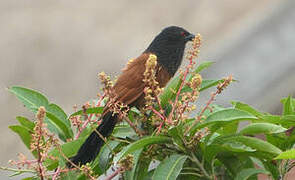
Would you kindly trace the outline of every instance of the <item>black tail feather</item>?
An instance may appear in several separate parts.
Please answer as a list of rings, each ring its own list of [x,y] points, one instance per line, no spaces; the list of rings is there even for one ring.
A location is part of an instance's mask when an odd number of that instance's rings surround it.
[[[79,165],[83,165],[94,160],[98,154],[101,148],[104,144],[104,140],[98,135],[96,131],[93,131],[80,148],[78,152],[75,156],[70,158],[70,159],[74,164]],[[100,125],[96,129],[102,136],[106,138],[111,135],[117,121],[117,115],[113,115],[113,112],[109,112],[103,116],[103,119]],[[72,167],[71,166],[70,163],[68,166]]]

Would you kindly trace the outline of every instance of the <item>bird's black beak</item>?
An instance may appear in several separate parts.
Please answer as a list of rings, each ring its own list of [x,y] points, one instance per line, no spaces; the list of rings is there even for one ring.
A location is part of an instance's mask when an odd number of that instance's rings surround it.
[[[187,41],[192,41],[195,37],[195,35],[191,34],[190,34],[186,36],[185,39]]]

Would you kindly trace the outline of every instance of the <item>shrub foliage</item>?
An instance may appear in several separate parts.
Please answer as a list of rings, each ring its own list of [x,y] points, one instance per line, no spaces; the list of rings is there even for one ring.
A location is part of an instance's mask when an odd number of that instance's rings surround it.
[[[120,115],[122,121],[118,123],[111,137],[105,139],[106,143],[101,150],[95,161],[81,167],[76,166],[70,170],[66,166],[70,157],[74,155],[86,138],[99,124],[104,105],[111,101],[112,83],[109,77],[102,72],[99,76],[104,86],[102,95],[97,99],[85,104],[80,109],[76,107],[73,114],[66,114],[61,107],[48,101],[47,97],[36,91],[21,87],[14,86],[9,89],[29,110],[36,114],[36,120],[30,120],[24,117],[17,117],[19,124],[8,126],[12,131],[18,134],[22,141],[30,151],[35,159],[29,161],[23,154],[19,154],[19,159],[9,163],[17,168],[1,167],[1,169],[13,172],[12,176],[27,174],[26,180],[33,179],[96,179],[107,172],[106,179],[111,179],[117,175],[126,180],[149,179],[197,179],[257,179],[257,174],[264,174],[274,179],[284,178],[294,165],[295,152],[294,148],[295,134],[293,130],[295,126],[295,100],[290,96],[281,100],[283,107],[283,115],[275,115],[261,112],[242,102],[232,102],[232,107],[224,107],[214,104],[214,99],[233,81],[231,76],[219,80],[203,79],[199,73],[213,64],[209,62],[199,63],[197,67],[194,60],[197,56],[200,43],[200,39],[198,35],[187,57],[188,65],[163,89],[158,88],[153,71],[157,57],[151,56],[146,65],[145,80],[147,86],[145,90],[146,98],[146,107],[140,110],[112,102],[113,110]],[[197,107],[195,103],[204,90],[212,90],[212,86],[216,88],[208,98],[207,104]],[[246,126],[239,126],[243,122],[247,122]]]

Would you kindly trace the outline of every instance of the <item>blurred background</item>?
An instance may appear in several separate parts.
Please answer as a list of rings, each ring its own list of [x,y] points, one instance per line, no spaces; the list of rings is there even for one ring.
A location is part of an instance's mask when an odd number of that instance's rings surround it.
[[[295,94],[295,0],[239,0],[224,0],[212,1],[204,0],[176,1],[172,0],[152,1],[90,1],[44,0],[40,1],[28,0],[0,0],[0,100],[1,110],[0,158],[1,166],[6,166],[9,159],[16,159],[17,152],[29,153],[21,142],[18,136],[9,130],[8,126],[16,123],[15,116],[21,115],[33,118],[32,114],[25,109],[15,96],[9,93],[6,88],[13,85],[19,85],[40,91],[47,96],[49,100],[61,106],[68,114],[74,111],[72,107],[77,104],[79,107],[88,100],[95,98],[99,88],[97,73],[103,71],[113,76],[118,75],[128,59],[137,57],[149,44],[153,38],[166,26],[175,25],[181,26],[192,32],[201,34],[203,38],[201,53],[198,61],[212,61],[217,62],[202,74],[204,78],[210,79],[221,78],[231,74],[240,82],[234,83],[217,98],[217,103],[228,106],[231,100],[242,101],[260,110],[279,114],[281,110],[280,98]],[[8,179],[7,175],[1,172],[0,179]],[[200,105],[207,98],[201,98]]]

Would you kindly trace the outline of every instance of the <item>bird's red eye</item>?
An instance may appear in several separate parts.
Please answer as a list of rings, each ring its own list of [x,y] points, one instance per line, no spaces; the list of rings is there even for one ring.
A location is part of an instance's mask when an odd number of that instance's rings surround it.
[[[182,34],[180,35],[185,37],[185,32],[183,30],[181,33]]]

